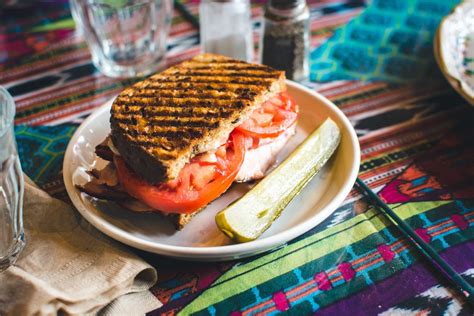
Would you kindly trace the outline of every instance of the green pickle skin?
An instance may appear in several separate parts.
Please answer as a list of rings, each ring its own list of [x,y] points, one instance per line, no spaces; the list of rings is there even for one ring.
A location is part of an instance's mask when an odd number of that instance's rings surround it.
[[[303,141],[288,158],[283,161],[280,165],[243,196],[218,213],[215,218],[217,225],[221,231],[234,241],[238,243],[253,241],[263,234],[280,215],[285,208],[292,200],[321,169],[337,149],[341,139],[340,130],[335,122],[328,118]],[[272,193],[277,189],[285,192],[276,196]]]

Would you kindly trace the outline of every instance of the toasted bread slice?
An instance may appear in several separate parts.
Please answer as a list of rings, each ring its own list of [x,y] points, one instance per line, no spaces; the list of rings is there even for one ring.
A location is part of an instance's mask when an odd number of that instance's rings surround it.
[[[165,218],[173,225],[176,230],[182,230],[186,224],[188,224],[194,216],[202,210],[202,208],[193,213],[189,214],[171,213],[162,212],[157,210],[152,209],[146,205],[130,197],[126,200],[118,201],[118,204],[127,209],[131,211],[140,213],[141,212],[151,212],[159,214]]]
[[[172,224],[175,228],[178,231],[183,229],[185,225],[187,225],[191,220],[200,210],[194,213],[190,214],[181,214],[167,213],[163,213],[163,214]]]
[[[226,141],[231,131],[251,114],[250,113],[273,95],[285,89],[284,73],[263,65],[252,64],[213,54],[203,54],[153,76],[126,89],[115,99],[111,111],[111,136],[114,144],[129,166],[140,176],[152,184],[163,182],[176,178],[182,168],[195,155],[216,148]]]

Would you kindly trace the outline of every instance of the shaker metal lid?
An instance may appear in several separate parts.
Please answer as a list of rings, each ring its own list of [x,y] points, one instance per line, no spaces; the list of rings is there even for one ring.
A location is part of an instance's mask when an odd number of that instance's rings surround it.
[[[269,0],[266,7],[266,12],[267,12],[276,16],[288,18],[293,18],[299,15],[304,12],[307,7],[305,0]]]
[[[207,3],[229,3],[233,2],[236,3],[245,3],[249,0],[203,0],[200,2]]]
[[[284,10],[292,9],[305,5],[305,0],[269,0],[269,3],[270,7],[277,9]]]

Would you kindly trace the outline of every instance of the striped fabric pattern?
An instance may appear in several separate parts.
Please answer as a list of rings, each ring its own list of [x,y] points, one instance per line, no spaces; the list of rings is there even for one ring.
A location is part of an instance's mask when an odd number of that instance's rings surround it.
[[[188,263],[138,252],[159,270],[159,282],[150,290],[165,304],[150,315],[198,314],[203,315],[323,314],[334,315],[361,315],[406,313],[463,315],[473,313],[467,305],[439,284],[442,280],[426,264],[408,240],[370,204],[355,187],[340,207],[325,221],[310,231],[279,248],[258,256],[233,262],[213,263]],[[347,81],[309,82],[304,83],[329,98],[344,112],[356,129],[361,146],[362,156],[359,176],[375,191],[458,271],[467,274],[472,282],[474,255],[474,190],[473,179],[474,134],[472,108],[441,79],[428,84]],[[23,168],[32,179],[54,196],[67,200],[62,180],[61,167],[65,149],[70,138],[82,120],[96,108],[139,79],[118,80],[105,77],[93,67],[85,41],[73,29],[67,1],[40,0],[31,9],[34,14],[26,16],[19,10],[2,9],[0,31],[0,84],[6,87],[14,97],[17,107],[16,125],[15,129]],[[366,9],[367,3],[356,0],[310,0],[312,47],[322,52],[329,37]],[[175,11],[164,68],[191,57],[199,52],[198,31]],[[255,47],[258,43],[263,1],[255,1],[252,6]],[[199,1],[182,1],[193,15],[197,15]],[[396,7],[404,1],[380,0],[373,3]],[[418,0],[426,8],[432,2]]]

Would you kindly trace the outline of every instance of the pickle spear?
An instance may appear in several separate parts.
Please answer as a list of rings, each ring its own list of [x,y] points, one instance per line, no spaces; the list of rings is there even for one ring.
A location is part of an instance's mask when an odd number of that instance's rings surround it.
[[[246,194],[218,213],[215,218],[217,225],[222,232],[235,241],[240,243],[254,240],[264,233],[279,216],[283,210],[290,202],[319,171],[333,154],[339,145],[341,137],[338,126],[334,121],[328,118],[301,143],[290,156]]]

